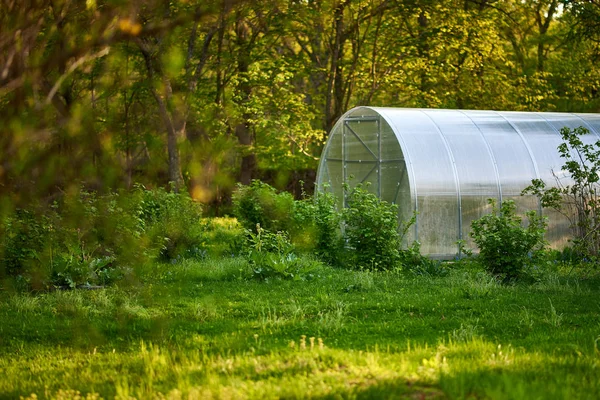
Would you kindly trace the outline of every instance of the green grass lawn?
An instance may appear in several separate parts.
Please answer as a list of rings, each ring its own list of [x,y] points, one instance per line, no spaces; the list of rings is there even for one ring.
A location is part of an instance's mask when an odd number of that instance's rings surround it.
[[[247,265],[239,258],[154,266],[145,275],[108,289],[63,291],[34,295],[0,293],[0,398],[166,398],[231,399],[254,398],[405,398],[418,399],[445,398],[545,399],[600,398],[600,279],[584,280],[552,273],[534,285],[502,285],[482,272],[453,270],[446,278],[414,277],[391,273],[352,272],[325,267],[317,270],[313,280],[262,282],[240,278],[247,275]]]

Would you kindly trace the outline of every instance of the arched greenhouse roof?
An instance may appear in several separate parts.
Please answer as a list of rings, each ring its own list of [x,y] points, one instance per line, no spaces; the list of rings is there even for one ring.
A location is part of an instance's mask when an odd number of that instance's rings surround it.
[[[400,221],[407,221],[416,211],[417,221],[406,239],[409,243],[416,239],[420,242],[422,252],[433,257],[448,258],[457,254],[457,241],[461,239],[469,242],[470,223],[490,211],[487,199],[514,200],[520,212],[532,209],[541,211],[538,199],[534,196],[520,196],[521,192],[535,178],[543,179],[550,186],[556,184],[556,175],[564,164],[556,148],[562,141],[559,132],[564,127],[574,128],[583,126],[592,133],[581,139],[586,143],[595,143],[600,137],[600,114],[513,112],[357,107],[342,116],[332,130],[323,152],[317,177],[318,188],[323,191],[327,185],[340,201],[344,202],[343,183],[348,182],[352,186],[362,182],[371,182],[370,189],[384,200],[398,204]],[[555,248],[564,245],[569,234],[569,222],[556,213],[544,209],[544,215],[549,217],[548,239]]]

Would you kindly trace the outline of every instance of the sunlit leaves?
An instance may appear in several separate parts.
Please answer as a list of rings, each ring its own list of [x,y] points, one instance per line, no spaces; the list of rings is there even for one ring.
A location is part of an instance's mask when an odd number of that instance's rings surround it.
[[[204,2],[198,0],[158,1],[87,0],[83,2],[39,2],[16,7],[17,2],[0,3],[0,146],[1,184],[28,182],[35,188],[61,187],[63,181],[90,181],[129,185],[136,180],[165,185],[174,149],[181,152],[181,169],[187,185],[207,199],[230,189],[242,170],[240,160],[251,155],[257,159],[254,177],[314,169],[326,132],[346,110],[356,105],[546,111],[597,111],[600,100],[599,48],[593,30],[596,7],[582,1],[565,2],[558,10],[554,0],[475,2],[469,0],[396,2],[387,0],[338,2],[334,1]],[[43,184],[31,171],[49,171],[60,177]],[[171,125],[177,138],[167,151],[167,133]],[[245,130],[244,141],[237,135]]]

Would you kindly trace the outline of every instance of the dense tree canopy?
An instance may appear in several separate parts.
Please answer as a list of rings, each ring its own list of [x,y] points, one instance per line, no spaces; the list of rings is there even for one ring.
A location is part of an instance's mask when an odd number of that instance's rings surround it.
[[[238,181],[247,183],[254,178],[263,178],[283,188],[302,179],[310,183],[326,133],[345,110],[356,105],[551,111],[600,112],[600,3],[596,0],[368,0],[220,0],[210,1],[188,0],[26,0],[0,0],[0,188],[4,200],[13,204],[33,198],[48,198],[76,184],[101,191],[140,183],[165,186],[171,180],[179,190],[185,188],[197,199],[218,205]]]

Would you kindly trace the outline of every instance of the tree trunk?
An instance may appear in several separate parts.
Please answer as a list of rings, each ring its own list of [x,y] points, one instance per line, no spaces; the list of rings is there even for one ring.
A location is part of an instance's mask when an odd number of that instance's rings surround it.
[[[165,91],[165,100],[151,85],[151,92],[157,103],[160,115],[167,132],[168,171],[169,182],[173,182],[174,189],[177,193],[184,185],[181,169],[178,145],[178,134],[185,138],[186,120],[184,116],[178,116],[176,112],[169,112],[166,102],[172,95],[172,88],[170,80],[164,76],[162,76]],[[149,77],[151,81],[155,78],[156,72],[152,57],[146,45],[140,39],[136,42],[142,53],[147,69]]]
[[[236,22],[236,40],[239,50],[237,64],[237,72],[241,78],[246,78],[248,74],[250,63],[250,49],[252,45],[248,26],[240,17]],[[252,133],[250,124],[251,116],[244,110],[242,113],[242,120],[235,126],[235,133],[242,148],[250,148],[254,143],[254,138]],[[256,174],[257,164],[256,154],[252,153],[247,153],[242,155],[239,179],[241,183],[245,185],[249,184]],[[241,79],[237,87],[240,99],[239,104],[243,109],[250,99],[252,89],[246,79]]]
[[[545,19],[540,5],[536,13],[536,21],[538,26],[539,32],[538,44],[537,49],[537,72],[543,72],[545,68],[545,59],[546,57],[545,52],[546,48],[544,44],[545,39],[558,5],[558,0],[552,0],[550,4]]]

